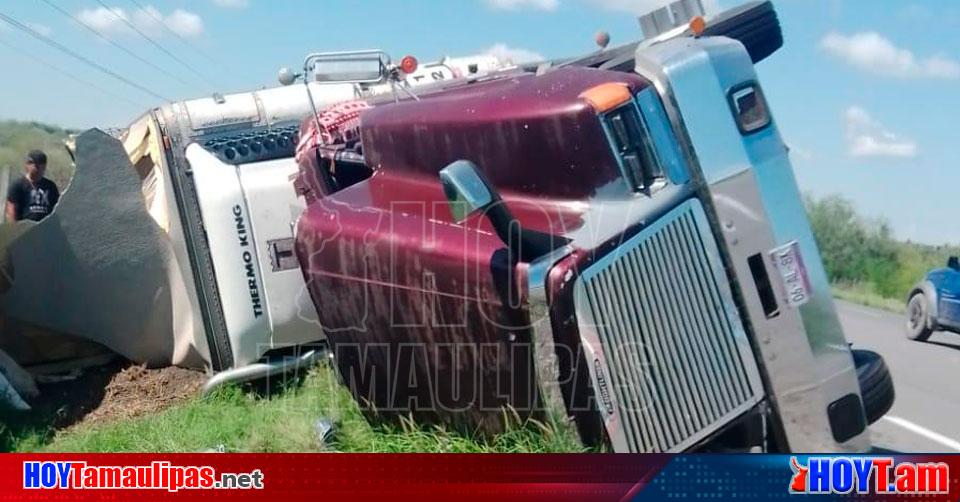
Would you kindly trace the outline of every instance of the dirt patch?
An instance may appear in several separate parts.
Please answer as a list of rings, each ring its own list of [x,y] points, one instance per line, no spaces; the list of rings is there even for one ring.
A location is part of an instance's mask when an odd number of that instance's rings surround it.
[[[140,416],[157,412],[199,395],[207,376],[202,372],[175,367],[150,369],[124,361],[85,370],[74,379],[53,383],[40,383],[41,395],[30,404],[35,409],[30,413],[35,421],[49,423],[54,429],[61,429],[80,424],[99,423]]]
[[[175,367],[170,367],[159,369],[147,369],[141,365],[131,365],[116,373],[106,386],[104,395],[100,404],[82,419],[86,423],[131,418],[160,411],[199,395],[207,376],[201,372]]]

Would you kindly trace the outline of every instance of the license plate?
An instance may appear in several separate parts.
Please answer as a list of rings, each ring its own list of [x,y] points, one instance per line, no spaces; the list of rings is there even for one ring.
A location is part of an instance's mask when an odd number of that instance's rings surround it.
[[[771,258],[781,277],[788,306],[796,308],[808,302],[811,294],[811,289],[807,273],[798,243],[793,241],[770,252]]]

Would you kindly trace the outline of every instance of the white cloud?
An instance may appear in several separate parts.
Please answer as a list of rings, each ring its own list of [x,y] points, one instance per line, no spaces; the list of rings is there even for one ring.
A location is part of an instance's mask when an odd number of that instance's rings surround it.
[[[189,37],[193,37],[198,36],[203,33],[204,27],[203,22],[199,15],[182,9],[176,9],[165,18],[167,26],[173,31],[182,36]]]
[[[38,23],[25,21],[24,24],[30,28],[45,36],[49,36],[52,34],[52,30],[49,26]],[[12,33],[12,28],[8,24],[4,22],[0,22],[0,33]]]
[[[559,0],[485,0],[488,5],[496,9],[509,10],[515,10],[527,8],[549,11],[555,10],[559,4]]]
[[[911,139],[903,138],[889,131],[863,108],[856,106],[851,106],[843,114],[845,124],[848,153],[854,157],[886,157],[909,158],[915,157],[919,150],[917,143]]]
[[[94,9],[85,9],[79,12],[77,18],[83,23],[101,32],[121,31],[127,28],[118,17],[128,18],[124,10],[119,8],[109,9],[103,7],[99,7]]]
[[[181,9],[177,9],[166,15],[153,6],[149,5],[142,9],[138,9],[130,11],[118,7],[110,8],[100,7],[92,9],[84,9],[78,13],[77,18],[98,31],[107,35],[129,35],[135,32],[126,24],[127,20],[139,30],[151,36],[157,37],[162,36],[164,31],[162,24],[166,24],[169,29],[181,36],[188,37],[195,37],[203,33],[204,27],[202,19],[195,13]]]
[[[658,9],[676,1],[677,0],[588,0],[592,3],[608,10],[626,12],[636,15],[642,15]],[[718,0],[703,0],[703,4],[707,13],[713,13],[719,11]]]
[[[860,32],[849,36],[831,32],[821,40],[821,48],[830,54],[862,70],[880,75],[904,78],[935,78],[956,79],[960,78],[960,63],[943,55],[936,55],[920,60],[909,50],[895,46],[892,42],[875,32]]]
[[[502,43],[498,43],[482,52],[485,54],[492,55],[504,61],[508,61],[519,64],[542,61],[546,58],[538,53],[530,50],[510,47]]]
[[[946,57],[942,55],[936,55],[927,59],[922,62],[926,74],[931,77],[953,79],[960,78],[960,62]]]
[[[249,0],[212,0],[215,5],[222,8],[241,9],[248,7],[250,3]]]
[[[52,32],[51,27],[42,24],[31,22],[24,22],[28,27],[45,36],[50,36]]]

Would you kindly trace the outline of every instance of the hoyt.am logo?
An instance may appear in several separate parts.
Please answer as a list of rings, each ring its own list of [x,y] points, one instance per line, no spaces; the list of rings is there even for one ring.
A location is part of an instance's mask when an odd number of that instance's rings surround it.
[[[799,494],[946,494],[949,490],[950,477],[948,464],[941,462],[898,462],[892,457],[807,457],[803,465],[794,455],[789,462],[793,473],[789,487],[790,493]]]

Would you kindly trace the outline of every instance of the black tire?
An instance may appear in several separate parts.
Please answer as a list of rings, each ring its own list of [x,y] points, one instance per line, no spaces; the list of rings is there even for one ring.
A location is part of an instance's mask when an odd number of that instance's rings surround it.
[[[890,410],[895,400],[895,392],[892,378],[882,357],[876,352],[865,350],[852,350],[852,354],[858,379],[868,424],[874,423]]]
[[[778,50],[783,44],[783,34],[777,15],[772,3],[768,0],[761,2],[752,2],[722,13],[718,18],[709,23],[704,32],[704,36],[724,36],[738,40],[745,46],[753,63],[758,63]]]
[[[906,335],[908,339],[919,341],[926,341],[931,335],[933,331],[929,315],[929,306],[926,297],[923,292],[917,291],[910,298],[907,305],[906,322]]]

